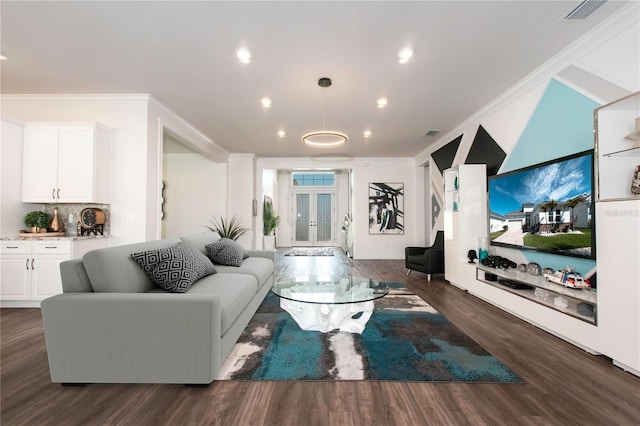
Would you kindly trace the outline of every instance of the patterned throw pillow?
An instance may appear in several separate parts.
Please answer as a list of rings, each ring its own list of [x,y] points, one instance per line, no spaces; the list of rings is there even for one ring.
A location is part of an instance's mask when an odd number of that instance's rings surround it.
[[[209,259],[197,250],[183,243],[179,243],[167,248],[136,253],[131,254],[132,258],[139,264],[151,281],[162,288],[171,292],[184,293],[191,287],[191,285],[201,278],[216,273],[215,268]]]
[[[242,263],[243,260],[249,256],[245,249],[233,240],[226,238],[222,238],[216,242],[205,246],[207,252],[207,256],[214,262],[223,265],[234,266],[239,267]]]

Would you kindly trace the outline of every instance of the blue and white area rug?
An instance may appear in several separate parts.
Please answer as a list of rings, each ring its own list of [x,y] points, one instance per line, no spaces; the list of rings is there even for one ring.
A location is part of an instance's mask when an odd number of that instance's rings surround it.
[[[280,308],[278,297],[270,293],[259,308],[222,367],[218,380],[372,380],[395,381],[514,383],[523,383],[522,379],[417,296],[412,294],[400,284],[389,283],[390,294],[376,301],[374,312],[361,335],[337,331],[326,333],[301,330],[289,314]]]

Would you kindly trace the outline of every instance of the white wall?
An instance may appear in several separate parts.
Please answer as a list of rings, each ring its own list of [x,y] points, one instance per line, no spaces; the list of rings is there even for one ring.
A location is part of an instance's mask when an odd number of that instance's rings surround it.
[[[22,182],[23,135],[24,127],[22,122],[3,116],[1,123],[0,166],[0,236],[6,236],[17,235],[20,229],[25,229],[23,219],[25,214],[33,210],[42,210],[42,205],[25,204],[21,202]]]
[[[256,236],[262,236],[262,229],[256,231],[256,221],[253,215],[253,200],[256,199],[255,190],[256,175],[261,180],[262,176],[262,172],[256,174],[254,162],[255,158],[254,154],[230,154],[228,158],[227,180],[228,184],[227,210],[226,215],[229,219],[236,216],[244,227],[250,228],[250,231],[237,241],[246,248],[256,247]]]
[[[417,221],[418,206],[423,206],[424,192],[420,194],[416,191],[416,165],[412,159],[370,159],[356,160],[353,168],[354,186],[353,193],[354,241],[354,259],[404,259],[404,248],[415,244],[418,235],[424,235],[424,220],[422,215]],[[387,234],[369,235],[369,186],[370,182],[379,182],[404,183],[404,235],[391,235]],[[419,232],[418,223],[422,224]]]
[[[206,231],[205,225],[210,226],[210,218],[215,217],[226,216],[227,180],[227,164],[216,163],[196,153],[169,153],[164,155],[165,205],[165,217],[162,221],[163,229],[163,238],[168,238]]]

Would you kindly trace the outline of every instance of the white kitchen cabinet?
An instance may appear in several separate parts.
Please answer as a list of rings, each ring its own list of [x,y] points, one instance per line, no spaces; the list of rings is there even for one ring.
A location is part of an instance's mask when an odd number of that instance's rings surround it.
[[[42,123],[27,123],[25,128],[23,164],[23,186],[22,201],[33,203],[97,203],[108,204],[110,196],[110,169],[111,131],[105,127],[98,124],[61,125]]]
[[[597,249],[598,323],[601,352],[612,358],[613,363],[628,371],[640,376],[640,262],[640,196],[631,191],[632,177],[635,169],[640,163],[640,142],[625,137],[637,130],[636,122],[640,117],[640,91],[632,95],[595,109],[595,119],[597,167],[596,236]]]
[[[30,297],[30,288],[31,268],[30,264],[31,258],[31,243],[27,241],[10,241],[8,242],[2,242],[0,246],[0,297],[4,300],[28,300]]]
[[[56,294],[62,293],[62,286],[59,265],[63,261],[71,258],[71,240],[39,240],[37,241],[1,241],[0,246],[0,297],[4,306],[39,306],[39,301]],[[35,301],[35,304],[18,305],[6,304],[5,301]]]
[[[467,254],[469,250],[478,251],[478,245],[479,237],[488,237],[488,227],[486,197],[486,166],[482,164],[466,164],[453,167],[444,171],[445,201],[444,222],[445,244],[445,279],[457,286],[466,290],[471,286],[475,285],[475,264],[469,267]]]

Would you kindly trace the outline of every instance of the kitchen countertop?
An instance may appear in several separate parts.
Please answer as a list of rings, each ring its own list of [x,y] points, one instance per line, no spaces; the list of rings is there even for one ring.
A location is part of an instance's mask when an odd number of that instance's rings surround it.
[[[82,236],[70,235],[49,237],[45,236],[40,236],[26,237],[16,234],[12,235],[0,237],[0,241],[6,241],[25,240],[29,241],[36,240],[46,240],[50,241],[57,240],[71,240],[69,241],[78,240],[101,239],[110,238],[110,235],[84,235]]]

